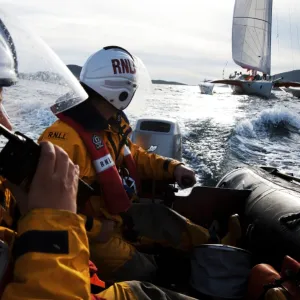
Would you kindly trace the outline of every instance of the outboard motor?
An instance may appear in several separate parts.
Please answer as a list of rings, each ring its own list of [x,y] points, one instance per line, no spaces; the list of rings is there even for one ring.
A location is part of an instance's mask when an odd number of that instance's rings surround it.
[[[147,151],[149,152],[153,152],[159,155],[172,158],[181,161],[182,157],[182,139],[180,129],[178,124],[175,120],[165,119],[150,119],[142,118],[137,121],[136,126],[132,134],[131,139],[133,143],[137,144]]]

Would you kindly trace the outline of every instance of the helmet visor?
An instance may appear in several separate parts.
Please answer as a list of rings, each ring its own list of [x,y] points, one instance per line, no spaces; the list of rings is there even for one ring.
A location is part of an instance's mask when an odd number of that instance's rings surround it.
[[[150,75],[145,65],[142,60],[138,57],[134,55],[134,63],[137,71],[136,76],[136,88],[129,106],[126,108],[125,112],[129,114],[137,114],[142,115],[145,111],[147,107],[146,104],[147,99],[150,97],[153,91],[152,88],[152,83]]]
[[[38,138],[45,128],[49,126],[56,118],[50,110],[50,106],[59,98],[64,97],[64,102],[74,106],[86,100],[88,96],[78,81],[66,66],[48,46],[25,25],[1,9],[0,12],[0,18],[10,34],[16,55],[14,55],[16,62],[17,70],[18,80],[15,85],[3,89],[3,103],[12,124],[13,130],[17,130],[35,139]]]

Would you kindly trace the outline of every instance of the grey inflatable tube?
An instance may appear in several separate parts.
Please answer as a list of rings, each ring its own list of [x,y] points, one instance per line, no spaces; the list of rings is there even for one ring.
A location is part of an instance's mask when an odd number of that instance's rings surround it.
[[[244,216],[241,216],[248,226],[246,242],[247,248],[255,257],[256,263],[270,263],[275,267],[280,268],[284,256],[289,255],[300,262],[300,185],[290,180],[285,180],[262,169],[257,167],[242,167],[234,170],[223,177],[217,185],[217,187],[238,189],[251,189],[252,191],[249,197],[245,201],[245,205]]]

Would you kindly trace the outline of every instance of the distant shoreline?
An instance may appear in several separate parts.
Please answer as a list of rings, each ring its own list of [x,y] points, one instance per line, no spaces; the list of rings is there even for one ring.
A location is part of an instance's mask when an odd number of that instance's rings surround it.
[[[152,80],[153,85],[154,84],[158,84],[173,85],[188,85],[183,83],[173,81],[159,80]]]
[[[173,81],[159,80],[152,80],[152,83],[155,84],[175,85],[188,85],[183,83]],[[75,76],[78,80],[81,70],[82,67],[77,65],[67,65],[67,66],[70,70]]]

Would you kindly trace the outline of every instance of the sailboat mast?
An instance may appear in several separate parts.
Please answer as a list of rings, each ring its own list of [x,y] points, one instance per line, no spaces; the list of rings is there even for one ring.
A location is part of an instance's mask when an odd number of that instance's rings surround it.
[[[273,0],[270,0],[270,7],[271,5],[270,14],[270,19],[269,17],[270,25],[270,34],[268,36],[269,39],[268,44],[270,45],[269,56],[270,54],[270,58],[271,64],[270,62],[269,74],[267,74],[271,76],[271,71],[272,61],[271,57],[272,59],[272,32],[273,16]]]

